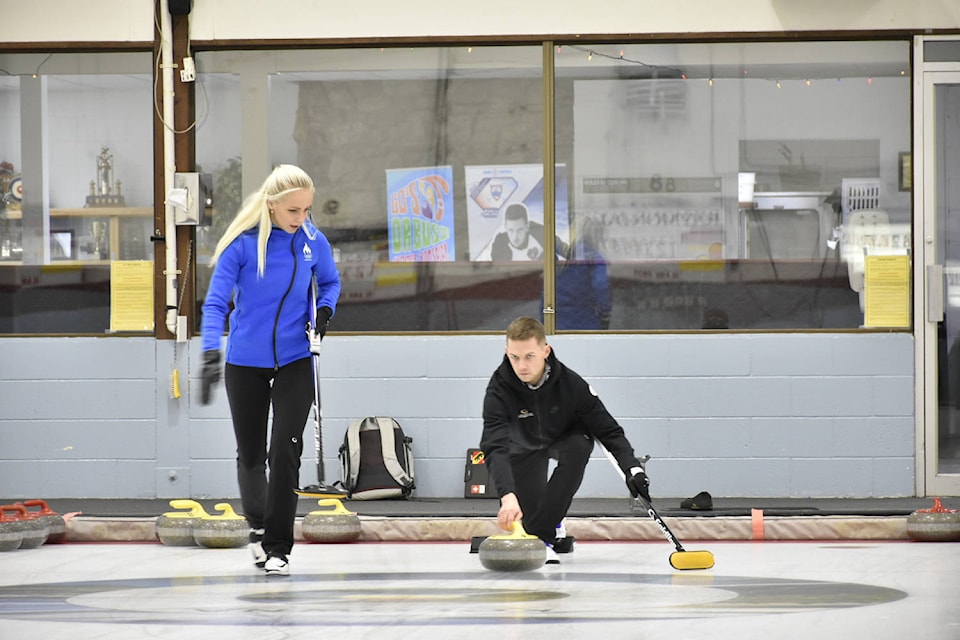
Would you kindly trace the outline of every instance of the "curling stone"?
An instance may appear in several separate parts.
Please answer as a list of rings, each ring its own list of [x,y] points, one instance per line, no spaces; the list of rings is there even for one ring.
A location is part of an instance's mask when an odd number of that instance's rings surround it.
[[[194,500],[177,499],[170,501],[169,505],[175,509],[186,509],[190,511],[178,511],[165,513],[158,517],[155,524],[157,536],[161,543],[171,546],[195,546],[193,529],[199,521],[202,516],[207,515],[202,506]]]
[[[361,536],[361,523],[358,515],[347,510],[339,499],[322,499],[317,501],[319,506],[333,508],[329,510],[322,510],[313,511],[304,516],[302,523],[302,534],[305,540],[318,543],[347,543],[356,541]]]
[[[21,503],[10,505],[6,505],[0,508],[15,513],[14,517],[23,523],[21,543],[19,549],[31,549],[39,547],[46,541],[47,535],[46,529],[37,517],[32,516],[28,510]]]
[[[212,515],[204,514],[195,525],[193,532],[194,539],[197,545],[208,548],[233,548],[246,545],[249,541],[249,525],[245,517],[237,515],[229,503],[220,503],[215,505],[215,510],[223,513],[219,515]]]
[[[0,506],[0,552],[5,551],[12,551],[20,548],[23,537],[24,522],[12,516],[7,516],[7,510]]]
[[[546,560],[546,547],[543,541],[537,537],[526,533],[520,522],[516,520],[512,533],[489,536],[479,545],[479,558],[483,567],[494,571],[515,572],[535,570],[544,565]]]
[[[67,536],[66,520],[56,512],[49,508],[48,504],[42,499],[25,500],[22,504],[26,507],[40,507],[39,511],[30,513],[37,513],[41,522],[43,523],[47,530],[47,544],[61,543],[66,542]]]
[[[910,514],[907,519],[907,533],[911,539],[919,541],[960,541],[960,514],[957,510],[944,508],[939,497],[935,498],[933,507],[929,509],[919,509]]]

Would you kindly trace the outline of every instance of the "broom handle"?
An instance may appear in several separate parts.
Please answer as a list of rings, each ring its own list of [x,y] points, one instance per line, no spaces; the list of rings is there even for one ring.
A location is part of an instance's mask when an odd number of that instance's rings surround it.
[[[645,508],[646,512],[654,521],[666,539],[673,544],[678,552],[684,552],[684,549],[679,541],[671,531],[649,501],[645,500],[641,495],[636,497]],[[625,481],[625,475],[616,460],[612,453],[601,444],[599,445],[606,455],[606,456],[620,476]],[[650,456],[646,455],[642,462],[649,460]]]
[[[323,457],[322,425],[320,391],[320,371],[319,354],[312,354],[312,361],[314,396],[314,439],[318,481],[319,486],[325,486],[325,473]],[[311,294],[311,304],[308,321],[315,332],[316,328],[315,324],[317,299],[317,286],[316,279],[312,275],[310,284]]]

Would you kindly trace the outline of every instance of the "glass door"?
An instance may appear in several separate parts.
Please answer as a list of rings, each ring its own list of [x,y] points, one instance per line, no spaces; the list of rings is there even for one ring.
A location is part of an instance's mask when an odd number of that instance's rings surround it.
[[[922,202],[923,220],[926,231],[922,234],[925,270],[925,361],[935,365],[935,372],[926,364],[925,414],[922,443],[923,493],[927,495],[960,495],[960,62],[956,71],[924,72],[922,96],[923,124],[921,172],[923,184],[918,184],[914,195]]]

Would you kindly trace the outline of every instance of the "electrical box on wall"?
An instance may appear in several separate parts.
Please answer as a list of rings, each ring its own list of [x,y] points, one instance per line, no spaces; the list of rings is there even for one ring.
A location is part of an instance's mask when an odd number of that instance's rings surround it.
[[[207,198],[205,194],[206,190],[201,183],[200,174],[195,172],[179,172],[174,175],[173,188],[167,200],[174,205],[176,225],[204,225],[208,223],[205,216]]]
[[[192,8],[192,0],[169,0],[168,4],[169,12],[173,15],[189,15]]]

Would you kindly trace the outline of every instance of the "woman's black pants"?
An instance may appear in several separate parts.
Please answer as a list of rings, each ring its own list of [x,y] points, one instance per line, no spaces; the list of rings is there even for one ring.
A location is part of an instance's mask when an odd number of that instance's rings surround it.
[[[298,497],[300,459],[303,451],[302,436],[314,397],[312,358],[304,358],[275,369],[226,365],[224,379],[237,445],[237,472],[243,512],[251,528],[265,530],[262,545],[267,554],[289,554],[294,544],[294,526]],[[273,410],[272,426],[268,424],[271,405]]]

